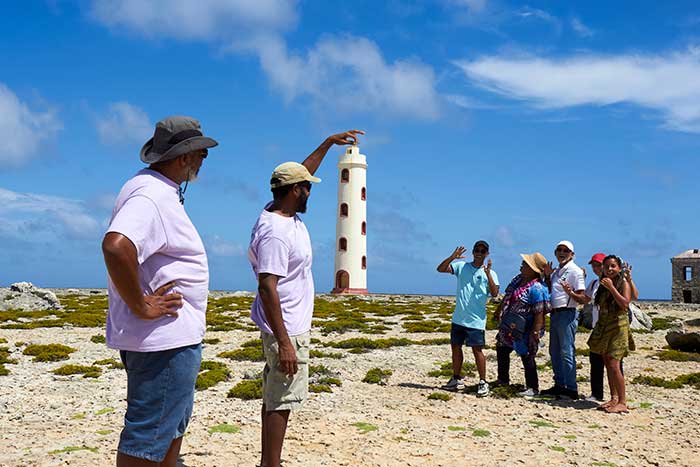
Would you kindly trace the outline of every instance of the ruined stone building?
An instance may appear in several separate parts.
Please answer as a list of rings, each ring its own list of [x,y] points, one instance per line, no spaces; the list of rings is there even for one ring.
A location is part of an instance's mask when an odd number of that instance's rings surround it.
[[[684,303],[700,303],[700,249],[691,249],[671,258],[672,268],[672,301]]]

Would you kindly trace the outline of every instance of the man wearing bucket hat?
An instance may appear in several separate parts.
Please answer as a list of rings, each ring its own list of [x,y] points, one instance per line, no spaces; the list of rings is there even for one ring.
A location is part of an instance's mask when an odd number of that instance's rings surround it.
[[[290,411],[298,409],[307,397],[310,330],[314,303],[314,286],[312,274],[312,250],[309,234],[298,213],[305,213],[312,185],[321,181],[314,174],[332,145],[356,144],[358,134],[365,134],[359,130],[350,131],[330,136],[300,164],[296,162],[285,162],[274,169],[269,181],[274,200],[264,207],[253,228],[248,253],[251,265],[258,281],[258,292],[252,307],[251,317],[260,329],[263,349],[266,362],[263,372],[262,434],[261,467],[279,467],[283,443]]]
[[[550,341],[549,349],[554,377],[554,386],[541,392],[547,395],[564,396],[574,399],[579,399],[576,378],[575,337],[578,324],[577,311],[577,303],[585,303],[585,280],[582,268],[574,263],[574,247],[571,241],[563,240],[558,243],[555,249],[555,255],[559,263],[557,268],[553,269],[551,263],[546,264],[544,270],[551,295]]]
[[[191,117],[172,116],[157,123],[154,135],[141,149],[141,161],[151,165],[140,171],[123,186],[116,200],[111,220],[102,244],[105,262],[109,275],[109,305],[106,334],[108,347],[119,350],[127,373],[127,408],[117,454],[117,467],[157,466],[175,467],[184,435],[193,407],[194,387],[201,360],[201,342],[204,334],[209,280],[207,257],[199,235],[184,209],[182,184],[195,179],[210,148],[218,145],[216,141],[203,135],[199,122]]]

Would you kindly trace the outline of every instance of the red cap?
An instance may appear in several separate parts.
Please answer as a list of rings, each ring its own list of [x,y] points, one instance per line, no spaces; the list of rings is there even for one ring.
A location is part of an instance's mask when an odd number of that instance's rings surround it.
[[[588,264],[590,264],[594,262],[598,262],[598,263],[602,264],[606,256],[604,253],[595,253],[591,258],[591,259]]]

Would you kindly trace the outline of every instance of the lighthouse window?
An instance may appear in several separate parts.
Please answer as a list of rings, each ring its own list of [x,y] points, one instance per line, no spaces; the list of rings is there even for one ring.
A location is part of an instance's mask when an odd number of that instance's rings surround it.
[[[361,261],[362,269],[366,269],[367,267],[367,265],[366,256],[363,256]]]
[[[349,170],[347,169],[342,169],[341,174],[341,182],[344,183],[348,183],[349,181]]]
[[[361,192],[361,200],[366,200],[366,188],[364,187],[362,187]]]
[[[366,222],[363,221],[361,225],[361,233],[362,235],[366,235]]]
[[[340,216],[343,217],[347,217],[348,215],[348,206],[346,203],[342,203],[340,206]]]
[[[339,241],[339,250],[342,251],[347,251],[347,239],[345,238],[340,238]]]

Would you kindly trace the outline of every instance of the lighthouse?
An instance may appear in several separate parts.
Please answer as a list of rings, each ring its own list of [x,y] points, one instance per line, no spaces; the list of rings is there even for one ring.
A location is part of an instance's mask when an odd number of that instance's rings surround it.
[[[367,165],[365,155],[361,154],[357,145],[347,146],[345,153],[340,156],[338,167],[338,197],[336,231],[334,281],[333,294],[367,294],[367,242],[366,201],[367,197],[366,186],[366,173]]]

